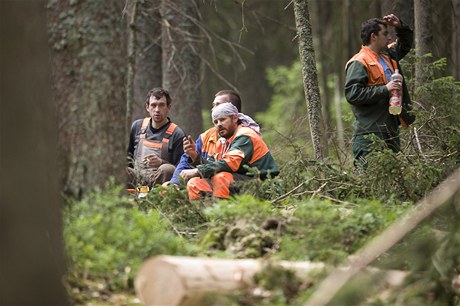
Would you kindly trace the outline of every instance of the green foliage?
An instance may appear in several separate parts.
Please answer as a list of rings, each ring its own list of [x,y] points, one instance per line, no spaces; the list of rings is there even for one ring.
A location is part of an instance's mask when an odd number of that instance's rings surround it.
[[[267,202],[261,201],[247,195],[245,196],[237,197],[228,201],[220,201],[215,205],[205,209],[205,213],[209,220],[208,226],[210,230],[205,234],[201,240],[201,245],[206,249],[208,254],[212,253],[222,256],[228,256],[240,258],[255,258],[263,256],[276,251],[278,239],[281,233],[281,217],[277,215],[271,205]],[[225,253],[219,253],[216,251],[225,251]]]
[[[271,150],[277,157],[277,161],[281,164],[289,160],[294,156],[301,155],[308,153],[309,151],[305,151],[305,141],[310,144],[309,137],[309,127],[307,119],[307,111],[303,91],[300,62],[296,61],[290,67],[282,66],[267,69],[267,78],[274,91],[270,105],[267,111],[256,115],[256,120],[261,123],[264,141],[268,144]]]
[[[185,242],[171,232],[169,225],[166,220],[161,218],[157,211],[152,210],[146,213],[138,209],[136,203],[122,194],[122,187],[116,187],[111,181],[104,190],[97,190],[85,197],[80,201],[70,200],[64,211],[64,228],[65,248],[70,261],[69,277],[71,282],[99,281],[105,284],[105,287],[112,290],[132,288],[132,279],[142,261],[153,255],[162,254],[187,254]]]
[[[379,201],[362,201],[353,208],[345,208],[327,201],[311,200],[297,203],[294,213],[287,222],[286,232],[281,242],[279,257],[291,260],[302,260],[319,261],[336,264],[357,250],[363,243],[383,229],[405,210],[398,206],[383,206]]]
[[[180,189],[175,185],[171,185],[166,189],[160,186],[158,186],[151,190],[146,198],[139,201],[139,207],[144,211],[148,213],[153,211],[161,215],[162,218],[166,220],[178,235],[187,235],[192,236],[196,235],[196,231],[207,221],[205,216],[202,212],[203,204],[196,201],[189,201],[186,189]]]

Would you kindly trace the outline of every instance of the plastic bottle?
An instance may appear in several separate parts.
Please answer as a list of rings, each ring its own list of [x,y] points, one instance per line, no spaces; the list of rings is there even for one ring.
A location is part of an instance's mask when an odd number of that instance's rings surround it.
[[[398,115],[401,113],[402,109],[401,104],[402,98],[402,94],[400,90],[392,90],[390,94],[389,107],[389,113],[394,115]],[[402,85],[403,78],[398,69],[395,69],[395,71],[392,75],[391,78],[392,82],[394,80],[399,80]]]

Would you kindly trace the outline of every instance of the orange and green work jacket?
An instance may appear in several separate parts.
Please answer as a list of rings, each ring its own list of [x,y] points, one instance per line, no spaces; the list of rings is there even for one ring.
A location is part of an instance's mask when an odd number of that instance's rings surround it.
[[[238,173],[245,175],[250,175],[246,166],[252,168],[257,168],[260,178],[264,179],[268,176],[274,177],[279,174],[278,168],[267,146],[260,136],[255,131],[250,128],[239,125],[235,134],[223,143],[219,141],[215,149],[215,154],[206,160],[198,159],[193,165],[203,161],[203,164],[198,164],[197,168],[202,178],[210,178],[217,173],[222,172]]]
[[[389,92],[385,85],[391,80],[387,80],[383,68],[379,62],[379,55],[384,60],[393,73],[396,68],[403,74],[398,62],[411,50],[413,35],[412,30],[406,25],[401,22],[401,28],[396,28],[396,34],[398,38],[397,42],[389,45],[387,54],[377,54],[366,46],[362,46],[361,50],[347,62],[346,67],[345,95],[347,100],[351,105],[355,118],[355,135],[362,135],[372,133],[379,135],[386,135],[386,137],[399,137],[399,124],[410,124],[415,120],[415,116],[409,113],[411,109],[411,102],[406,84],[403,80],[402,107],[402,112],[400,116],[389,114]]]

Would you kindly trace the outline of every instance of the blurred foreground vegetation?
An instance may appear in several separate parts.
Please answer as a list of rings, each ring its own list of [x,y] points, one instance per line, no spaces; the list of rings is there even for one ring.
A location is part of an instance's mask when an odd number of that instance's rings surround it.
[[[68,199],[64,213],[65,241],[69,264],[68,282],[71,295],[76,305],[135,305],[139,302],[133,296],[133,280],[140,265],[145,259],[159,254],[237,258],[262,258],[266,260],[314,261],[336,266],[399,217],[403,215],[460,165],[460,122],[459,83],[448,77],[437,78],[437,71],[446,67],[442,59],[426,69],[432,79],[412,92],[417,120],[411,128],[402,132],[402,153],[394,154],[385,149],[369,157],[369,170],[356,172],[348,158],[331,157],[325,161],[309,160],[308,124],[299,125],[305,113],[301,85],[293,85],[299,66],[283,67],[269,77],[276,91],[270,111],[257,118],[264,128],[264,136],[281,168],[280,176],[271,180],[243,182],[239,196],[226,201],[204,200],[200,202],[188,202],[185,189],[168,188],[165,193],[161,186],[151,191],[145,199],[138,199],[125,193],[124,188],[109,181],[105,189],[96,191],[79,201]],[[358,280],[343,290],[334,301],[334,305],[456,305],[459,301],[459,292],[454,290],[450,282],[460,271],[460,194],[453,199],[389,251],[378,258],[373,265],[381,269],[398,269],[412,272],[401,289],[384,295],[372,279]],[[290,271],[272,271],[268,269],[255,277],[256,287],[230,296],[214,296],[207,305],[303,305],[327,271],[308,282],[295,279]],[[410,56],[405,68],[406,77],[410,78],[413,64],[418,60]],[[114,301],[113,296],[124,293],[124,298]],[[343,117],[350,118],[349,110]]]

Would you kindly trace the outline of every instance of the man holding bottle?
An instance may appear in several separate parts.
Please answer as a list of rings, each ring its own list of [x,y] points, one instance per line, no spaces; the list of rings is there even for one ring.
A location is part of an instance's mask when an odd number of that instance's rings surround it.
[[[380,19],[376,18],[368,20],[362,24],[361,37],[363,44],[360,51],[349,60],[346,65],[345,97],[351,105],[355,118],[352,147],[355,163],[359,162],[362,166],[367,167],[365,156],[371,152],[373,141],[371,136],[374,135],[383,140],[388,148],[395,152],[400,151],[399,126],[406,127],[415,120],[415,116],[409,113],[411,102],[405,82],[400,79],[390,80],[396,69],[402,74],[398,61],[402,59],[411,49],[413,37],[413,31],[396,16],[391,14]],[[402,109],[401,114],[390,114],[389,109],[390,92],[397,91],[402,97]],[[397,41],[390,44],[391,40],[387,26],[394,26],[396,33]]]

